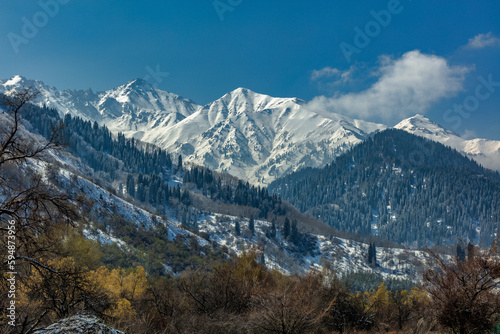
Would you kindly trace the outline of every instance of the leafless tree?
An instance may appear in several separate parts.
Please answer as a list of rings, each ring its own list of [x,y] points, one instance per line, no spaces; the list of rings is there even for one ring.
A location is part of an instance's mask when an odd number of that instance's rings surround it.
[[[325,290],[323,284],[323,276],[314,272],[302,277],[284,278],[277,282],[276,287],[267,291],[263,291],[254,295],[255,311],[251,317],[251,322],[256,332],[288,334],[297,333],[306,333],[317,328],[317,326],[327,314],[334,303],[333,301],[327,304],[322,304],[320,296]]]
[[[23,116],[30,108],[29,103],[38,95],[31,87],[11,92],[0,97],[0,119],[0,230],[2,234],[0,240],[1,248],[6,249],[7,236],[13,227],[15,232],[14,236],[15,252],[8,254],[3,251],[0,255],[0,267],[3,273],[16,270],[18,283],[23,282],[31,275],[31,268],[35,267],[38,271],[53,275],[63,275],[47,264],[46,260],[58,252],[62,234],[65,228],[73,223],[77,218],[74,200],[44,180],[42,176],[29,164],[49,150],[54,150],[58,148],[58,139],[61,133],[61,127],[55,128],[51,135],[48,139],[42,139],[26,130]],[[14,254],[15,266],[14,270],[7,270],[8,256]],[[37,323],[44,315],[36,319],[27,314],[25,319],[18,319],[27,323]],[[8,301],[1,300],[0,308]],[[2,285],[2,290],[6,287]]]
[[[487,249],[479,249],[469,253],[466,259],[455,258],[451,261],[447,261],[431,251],[436,266],[428,270],[424,276],[425,288],[432,297],[432,303],[431,307],[435,310],[438,322],[443,326],[458,334],[479,333],[488,333],[500,319],[500,259],[496,243]]]
[[[51,247],[51,242],[45,242],[56,224],[71,222],[75,217],[75,212],[68,195],[55,192],[52,186],[44,182],[41,176],[29,169],[28,160],[39,156],[44,152],[50,149],[55,149],[59,146],[57,140],[61,131],[61,127],[53,130],[51,137],[47,140],[39,143],[27,133],[22,124],[22,114],[27,108],[29,102],[37,96],[37,92],[30,88],[25,88],[4,96],[2,102],[5,112],[0,132],[0,217],[2,221],[0,229],[7,233],[6,221],[15,219],[17,255],[18,259],[36,264],[31,259],[39,256]]]

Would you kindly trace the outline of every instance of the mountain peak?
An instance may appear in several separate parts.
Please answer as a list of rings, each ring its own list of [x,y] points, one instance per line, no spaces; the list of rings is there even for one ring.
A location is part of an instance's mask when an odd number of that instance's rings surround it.
[[[435,123],[425,116],[421,114],[417,114],[415,115],[410,117],[400,122],[401,123],[407,121],[413,124],[422,123],[422,122],[435,124],[437,123]]]
[[[35,80],[27,79],[26,77],[19,75],[15,75],[10,78],[10,79],[5,80],[0,80],[0,85],[4,86],[6,89],[10,89],[22,86],[29,87],[35,87],[39,86],[44,85],[43,83]]]
[[[226,94],[226,95],[231,96],[244,96],[246,97],[258,95],[264,95],[255,92],[249,89],[242,87],[238,87],[232,91]]]
[[[258,93],[249,89],[243,87],[239,87],[224,95],[221,99],[225,99],[230,98],[230,99],[239,98],[243,98],[246,100],[261,101],[265,101],[273,103],[278,102],[278,103],[291,102],[289,101],[299,104],[305,103],[306,102],[296,97],[274,97],[266,94]]]
[[[145,80],[140,78],[133,79],[135,80],[130,81],[124,85],[127,88],[140,88],[149,90],[153,90],[155,89],[149,82]]]
[[[429,120],[430,122],[430,119],[421,114],[417,114],[419,113],[416,114],[408,119],[416,119]]]
[[[451,131],[445,129],[425,116],[420,114],[417,114],[413,116],[403,120],[393,127],[399,129],[415,134],[420,135],[424,134],[437,136],[440,137],[447,137],[451,135],[456,135]]]
[[[18,83],[26,80],[25,78],[19,75],[15,75],[4,83],[5,86],[9,86],[18,84]]]
[[[254,92],[246,88],[242,87],[239,87],[237,88],[232,92],[237,93],[243,93]]]

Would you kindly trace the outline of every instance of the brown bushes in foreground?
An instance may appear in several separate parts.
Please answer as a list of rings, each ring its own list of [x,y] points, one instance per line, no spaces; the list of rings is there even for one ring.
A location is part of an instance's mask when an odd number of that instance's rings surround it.
[[[270,271],[257,261],[259,254],[250,252],[225,263],[210,268],[187,272],[176,278],[149,278],[142,267],[127,270],[102,267],[91,270],[88,266],[79,265],[71,256],[47,261],[57,272],[41,272],[34,267],[29,275],[25,276],[19,288],[18,313],[24,315],[29,323],[42,327],[62,317],[78,313],[94,313],[116,328],[132,333],[388,333],[489,333],[498,320],[500,305],[498,291],[500,268],[496,251],[493,247],[487,252],[472,252],[467,259],[448,263],[435,254],[438,267],[426,272],[424,289],[416,287],[409,290],[389,291],[383,282],[373,291],[354,293],[340,283],[335,274],[327,269],[322,272],[312,272],[302,277],[285,275],[276,271]],[[24,326],[26,334],[32,326]]]

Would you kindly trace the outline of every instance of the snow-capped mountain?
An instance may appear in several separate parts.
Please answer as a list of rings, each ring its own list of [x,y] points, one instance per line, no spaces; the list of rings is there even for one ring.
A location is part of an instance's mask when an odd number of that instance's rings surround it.
[[[156,89],[143,80],[137,79],[117,88],[104,92],[58,90],[43,83],[16,76],[8,80],[0,81],[0,93],[24,86],[32,86],[41,92],[37,104],[55,108],[62,114],[70,113],[106,125],[113,133],[122,132],[128,137],[133,137],[159,146],[174,154],[182,154],[185,160],[206,166],[216,170],[226,172],[255,184],[267,184],[276,178],[305,166],[321,167],[353,145],[359,143],[371,133],[387,126],[353,119],[336,114],[323,116],[310,109],[304,101],[296,98],[276,98],[239,88],[202,107],[174,94]]]
[[[191,101],[174,94],[164,91],[155,88],[146,81],[141,79],[136,79],[122,86],[103,92],[94,92],[90,89],[86,91],[67,90],[61,91],[46,85],[40,81],[30,80],[20,76],[15,76],[8,80],[0,80],[0,92],[2,93],[22,87],[32,87],[41,93],[35,101],[40,106],[44,105],[58,110],[61,115],[68,114],[81,117],[87,120],[95,121],[106,126],[113,132],[122,132],[129,136],[141,137],[144,132],[160,127],[164,128],[176,123],[195,112],[200,106]]]
[[[400,278],[418,280],[423,265],[429,260],[429,256],[424,252],[399,248],[377,247],[378,266],[374,268],[369,266],[366,260],[367,244],[335,236],[330,229],[313,232],[308,231],[309,248],[307,255],[294,245],[292,241],[284,236],[280,227],[274,236],[269,235],[272,223],[265,220],[255,219],[255,229],[251,234],[247,227],[251,219],[192,208],[196,213],[196,231],[187,230],[177,207],[171,203],[165,205],[163,214],[151,213],[151,208],[131,199],[124,190],[124,175],[117,174],[113,182],[98,185],[93,178],[94,171],[80,155],[75,155],[64,149],[56,150],[49,149],[36,157],[27,159],[26,164],[22,169],[22,174],[25,180],[37,176],[56,193],[63,193],[91,204],[83,216],[85,208],[81,207],[83,220],[82,233],[88,239],[95,240],[102,244],[115,244],[126,255],[142,253],[134,242],[118,228],[123,228],[127,231],[150,231],[164,228],[161,236],[166,241],[185,240],[187,247],[194,248],[193,252],[200,252],[200,247],[212,247],[225,250],[227,256],[230,253],[241,254],[244,249],[256,249],[265,245],[264,261],[269,268],[288,274],[305,273],[312,269],[321,270],[327,262],[337,273],[360,272],[375,273],[385,278]],[[28,130],[34,127],[22,125],[19,133],[21,138],[27,142],[45,143],[45,138]],[[8,115],[0,109],[0,131],[6,131],[12,121]],[[171,263],[163,263],[167,272],[175,276],[181,273],[171,269]],[[176,180],[178,176],[168,171],[165,182]],[[82,137],[82,144],[86,147],[84,155],[88,155],[92,150]],[[236,232],[235,225],[241,223],[241,234]],[[120,222],[116,225],[107,224],[111,220]]]
[[[327,115],[315,111],[306,102],[296,98],[278,98],[256,93],[244,88],[239,88],[204,106],[200,105],[174,94],[154,88],[147,81],[137,79],[119,87],[103,92],[66,90],[60,91],[39,81],[29,80],[20,76],[15,76],[7,80],[0,80],[0,93],[25,86],[36,88],[40,93],[36,104],[55,108],[63,115],[68,113],[106,126],[114,133],[122,132],[127,136],[157,145],[176,155],[181,153],[185,161],[203,165],[220,172],[225,172],[255,184],[268,184],[277,178],[306,166],[321,167],[374,132],[382,130],[388,126],[354,119],[334,113]],[[432,122],[420,114],[398,123],[395,127],[442,143],[457,149],[487,167],[500,171],[500,142],[483,139],[466,140]]]
[[[219,99],[201,108],[192,115],[163,131],[159,128],[143,137],[145,141],[155,143],[171,152],[180,153],[189,160],[219,171],[223,171],[254,183],[266,184],[274,179],[304,166],[322,166],[351,146],[361,141],[369,134],[386,126],[351,119],[340,115],[332,114],[330,118],[322,116],[307,108],[306,103],[296,98],[276,98],[256,93],[244,88],[238,88]]]
[[[479,138],[467,140],[433,122],[424,116],[418,114],[405,120],[397,124],[394,128],[400,129],[413,134],[438,142],[455,149],[460,152],[473,159],[485,167],[495,170],[500,170],[500,141],[497,141]]]

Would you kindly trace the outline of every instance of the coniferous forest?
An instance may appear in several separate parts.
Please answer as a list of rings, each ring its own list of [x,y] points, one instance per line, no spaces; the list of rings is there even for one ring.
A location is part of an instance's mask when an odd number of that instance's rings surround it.
[[[369,235],[374,234],[386,239],[414,246],[455,244],[460,240],[491,242],[500,227],[500,178],[498,173],[483,168],[454,150],[438,143],[397,130],[386,130],[361,143],[322,169],[307,168],[291,174],[272,183],[269,188],[302,211],[310,214],[336,229]]]
[[[205,196],[211,200],[258,209],[258,217],[266,218],[270,212],[275,215],[283,215],[287,212],[278,195],[269,194],[267,189],[253,186],[248,183],[229,176],[214,172],[206,168],[195,166],[183,169],[182,156],[176,156],[173,164],[170,154],[154,146],[131,139],[126,139],[121,133],[114,137],[107,128],[83,119],[66,115],[63,122],[63,127],[60,137],[69,151],[82,159],[94,171],[97,178],[109,183],[118,182],[123,182],[123,191],[140,202],[149,204],[162,211],[172,197],[186,206],[190,206],[189,192],[185,189],[181,189],[180,182],[175,185],[168,185],[169,176],[175,175],[191,189],[197,189]],[[27,113],[27,119],[35,127],[36,131],[46,137],[50,136],[52,130],[61,120],[55,109],[43,108],[39,111],[37,107],[30,106],[35,112]]]

